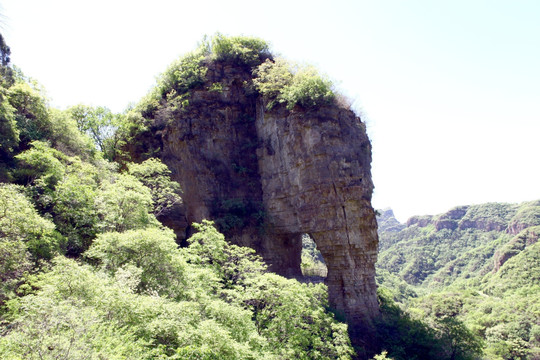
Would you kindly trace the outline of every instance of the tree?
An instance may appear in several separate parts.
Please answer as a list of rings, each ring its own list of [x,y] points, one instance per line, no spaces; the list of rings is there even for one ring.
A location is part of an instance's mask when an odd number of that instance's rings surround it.
[[[436,335],[441,345],[439,357],[443,359],[456,360],[470,360],[475,359],[483,353],[483,342],[471,331],[467,327],[459,318],[463,308],[464,302],[459,294],[447,293],[445,294],[436,294],[426,297],[422,305],[424,309],[427,321],[436,332]]]
[[[46,140],[50,141],[52,147],[60,151],[69,156],[77,156],[84,160],[89,160],[95,158],[96,150],[92,140],[88,135],[80,131],[75,121],[71,116],[70,111],[63,111],[54,108],[49,109],[50,123],[50,137]]]
[[[19,75],[17,81],[7,91],[7,98],[11,106],[15,109],[14,114],[18,129],[20,133],[20,143],[19,145],[22,150],[27,149],[32,141],[39,140],[44,140],[51,136],[51,130],[49,114],[47,108],[47,101],[43,91],[36,82],[26,78],[22,75]]]
[[[445,357],[450,360],[456,360],[460,359],[467,360],[472,360],[477,358],[477,356],[482,354],[482,342],[455,316],[443,316],[436,319],[434,323],[436,328],[439,332],[439,336],[444,345]]]
[[[139,293],[157,294],[172,298],[179,299],[185,289],[185,283],[184,274],[185,262],[180,253],[177,246],[174,233],[168,229],[164,230],[155,228],[147,228],[149,229],[130,230],[122,233],[110,232],[98,235],[92,246],[84,255],[88,258],[98,260],[101,267],[113,275],[126,268],[131,270],[140,269],[140,281],[136,288]]]
[[[180,185],[170,179],[171,172],[166,165],[162,163],[159,159],[151,158],[139,164],[133,163],[128,163],[128,173],[135,177],[150,189],[154,208],[153,213],[157,218],[175,205],[181,203],[180,190]]]
[[[60,238],[55,232],[55,227],[53,223],[41,217],[27,198],[23,195],[21,186],[0,183],[0,278],[1,282],[0,289],[0,303],[10,296],[17,286],[18,281],[25,271],[29,270],[42,259],[50,259],[59,249],[59,242]]]
[[[232,245],[226,242],[224,236],[217,231],[211,222],[205,221],[193,226],[199,231],[188,240],[190,246],[186,249],[189,264],[211,267],[223,287],[217,293],[223,298],[227,299],[230,303],[245,307],[252,312],[252,316],[258,334],[266,339],[265,350],[277,354],[278,358],[290,359],[294,358],[315,359],[350,359],[353,352],[347,332],[347,326],[335,320],[333,314],[327,311],[328,306],[327,289],[323,284],[302,284],[297,281],[266,272],[266,266],[252,249]]]
[[[11,321],[9,327],[4,328],[0,340],[0,358],[5,359],[27,359],[31,360],[52,359],[140,359],[159,358],[155,352],[148,348],[147,343],[135,335],[136,327],[128,328],[116,317],[109,316],[110,309],[116,304],[132,300],[130,290],[100,274],[96,274],[88,267],[78,265],[75,261],[58,256],[53,262],[52,271],[41,274],[30,284],[41,290],[26,296],[9,301],[7,308]],[[96,306],[100,301],[104,306]]]
[[[121,232],[132,229],[144,228],[148,226],[158,226],[157,221],[152,213],[153,208],[152,195],[149,189],[133,176],[126,174],[118,174],[110,178],[105,180],[101,183],[99,191],[96,197],[96,206],[99,219],[98,226],[101,232],[114,231]]]
[[[17,126],[15,115],[15,109],[10,104],[7,98],[7,92],[5,88],[0,87],[0,132],[2,135],[0,138],[0,163],[4,163],[8,161],[12,158],[14,150],[18,147],[20,135],[20,132]]]
[[[111,160],[114,158],[115,146],[115,134],[122,121],[122,115],[112,113],[108,108],[99,106],[95,107],[80,104],[67,109],[67,110],[76,122],[79,130],[91,137],[99,151],[103,152],[105,158]]]
[[[10,63],[10,59],[11,51],[9,47],[5,42],[5,41],[1,33],[0,35],[0,85],[8,87],[12,85],[14,80],[13,77],[13,72],[9,65]]]

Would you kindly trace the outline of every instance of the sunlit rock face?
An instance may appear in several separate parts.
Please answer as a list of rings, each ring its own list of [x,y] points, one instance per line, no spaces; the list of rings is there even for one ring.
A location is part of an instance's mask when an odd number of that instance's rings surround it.
[[[304,233],[310,234],[324,258],[328,268],[327,282],[331,304],[344,313],[351,323],[359,324],[369,322],[378,312],[374,276],[378,242],[375,215],[371,205],[371,197],[373,186],[370,173],[371,149],[364,126],[354,113],[336,106],[323,107],[313,111],[277,109],[269,112],[260,104],[257,108],[257,136],[262,145],[257,151],[263,200],[273,235],[284,241],[301,245],[296,235]],[[282,269],[276,259],[282,251],[277,250],[268,255],[268,259],[274,271],[287,274],[297,269]]]
[[[375,269],[378,241],[375,214],[371,204],[373,185],[371,177],[371,146],[363,123],[353,112],[337,104],[323,106],[316,109],[304,109],[298,106],[290,110],[279,104],[269,111],[251,85],[252,75],[250,69],[217,63],[209,63],[205,85],[191,93],[188,106],[178,111],[164,104],[154,115],[154,123],[161,125],[151,135],[152,141],[160,146],[159,155],[172,171],[174,180],[179,182],[183,190],[183,209],[167,222],[176,230],[180,240],[190,235],[190,227],[185,225],[205,219],[213,219],[231,242],[254,248],[267,262],[271,271],[290,277],[301,277],[301,235],[306,233],[312,236],[322,254],[328,268],[327,282],[331,306],[344,315],[351,326],[351,335],[365,333],[379,312],[376,294]],[[211,91],[212,84],[220,82],[221,91]],[[137,149],[130,149],[136,159]]]

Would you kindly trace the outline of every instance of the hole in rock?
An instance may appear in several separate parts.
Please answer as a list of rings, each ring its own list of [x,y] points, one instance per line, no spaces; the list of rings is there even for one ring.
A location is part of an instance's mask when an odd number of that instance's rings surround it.
[[[311,281],[317,282],[318,281],[324,281],[327,275],[327,267],[325,263],[322,255],[318,249],[317,250],[316,244],[312,238],[307,234],[303,234],[302,238],[301,268],[303,276]]]

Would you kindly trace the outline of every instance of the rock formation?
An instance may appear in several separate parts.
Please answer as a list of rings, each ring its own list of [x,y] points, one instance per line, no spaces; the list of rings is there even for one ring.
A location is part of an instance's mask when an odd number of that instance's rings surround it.
[[[174,227],[180,239],[190,235],[190,228],[183,226],[206,219],[214,220],[230,241],[254,248],[267,262],[271,271],[290,277],[301,277],[301,235],[307,233],[313,238],[322,254],[328,268],[327,282],[331,306],[343,314],[349,323],[352,337],[356,339],[371,326],[373,318],[379,313],[376,293],[375,268],[378,241],[375,214],[370,202],[373,188],[370,171],[371,147],[363,123],[352,111],[336,104],[325,105],[311,110],[297,106],[290,110],[281,104],[268,111],[252,85],[252,73],[249,67],[214,61],[207,64],[204,84],[191,91],[188,98],[189,106],[178,109],[165,102],[150,115],[152,125],[139,143],[151,141],[159,150],[157,154],[173,173],[173,179],[179,182],[183,190],[185,220],[176,214],[177,222],[169,218],[167,224]],[[136,160],[141,150],[131,145],[126,148]]]
[[[390,208],[386,208],[378,211],[377,219],[378,227],[378,231],[380,232],[384,231],[389,232],[398,232],[406,228],[406,225],[399,222],[396,218],[392,209]]]

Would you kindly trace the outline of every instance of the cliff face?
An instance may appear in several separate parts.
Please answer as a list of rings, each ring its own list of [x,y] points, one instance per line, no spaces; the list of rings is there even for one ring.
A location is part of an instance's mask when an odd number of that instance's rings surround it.
[[[372,320],[378,313],[375,278],[375,267],[378,240],[375,214],[370,204],[373,187],[370,173],[371,147],[363,124],[353,112],[334,104],[322,106],[316,110],[306,110],[298,106],[290,110],[278,105],[269,112],[250,84],[252,77],[250,68],[210,62],[204,84],[190,93],[189,105],[179,110],[164,104],[154,114],[154,124],[161,123],[160,128],[149,131],[153,141],[159,144],[161,150],[158,154],[173,172],[173,178],[180,183],[183,190],[184,208],[178,213],[164,220],[174,228],[180,239],[190,235],[189,224],[206,219],[214,220],[230,241],[255,249],[269,265],[271,271],[291,277],[301,276],[301,236],[305,233],[311,234],[328,267],[328,282],[330,305],[344,314],[351,327],[353,338],[371,325]],[[130,148],[133,158],[137,157],[137,148]]]
[[[373,186],[370,173],[371,149],[363,124],[351,111],[332,106],[321,108],[314,112],[278,110],[266,113],[264,106],[258,105],[256,126],[258,138],[262,145],[257,151],[264,207],[267,212],[272,236],[266,240],[276,245],[276,238],[287,244],[291,243],[296,254],[293,268],[285,269],[279,259],[287,257],[278,249],[272,249],[267,255],[274,271],[287,273],[292,275],[299,274],[299,253],[301,249],[301,233],[308,233],[315,241],[324,258],[328,268],[327,284],[332,305],[344,312],[352,323],[363,324],[376,315],[378,310],[374,277],[374,265],[376,261],[378,239],[375,215],[370,203]],[[280,248],[288,251],[286,246]]]

